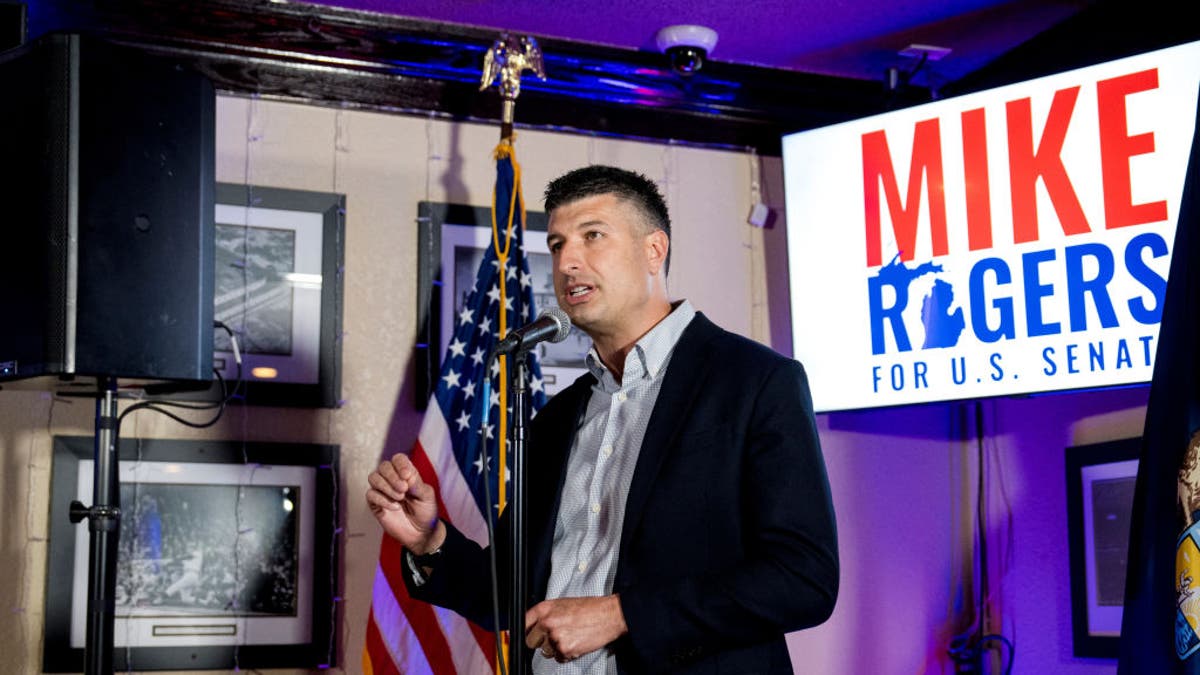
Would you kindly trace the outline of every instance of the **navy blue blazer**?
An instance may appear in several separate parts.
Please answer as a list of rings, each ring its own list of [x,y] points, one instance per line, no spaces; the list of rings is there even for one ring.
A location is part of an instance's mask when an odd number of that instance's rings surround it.
[[[677,342],[647,429],[628,497],[614,583],[630,631],[614,645],[621,673],[771,674],[792,672],[783,635],[787,632],[817,625],[830,616],[836,599],[839,575],[834,513],[803,366],[751,340],[729,333],[698,313]],[[536,416],[530,430],[528,512],[531,606],[544,598],[550,573],[551,547],[567,459],[595,379],[589,373],[553,398]],[[436,572],[419,588],[404,574],[412,596],[455,610],[485,627],[492,627],[488,553],[451,526]],[[507,579],[507,521],[502,516],[496,534],[500,579]]]

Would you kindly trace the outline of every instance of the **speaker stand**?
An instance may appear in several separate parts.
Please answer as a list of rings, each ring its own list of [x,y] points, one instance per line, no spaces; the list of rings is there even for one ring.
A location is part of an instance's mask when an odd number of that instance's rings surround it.
[[[85,675],[113,675],[113,641],[117,563],[120,517],[119,502],[117,384],[116,377],[100,378],[97,394],[95,426],[93,504],[90,508],[77,501],[71,503],[69,513],[70,521],[77,524],[86,518],[89,522],[89,571],[85,657]]]

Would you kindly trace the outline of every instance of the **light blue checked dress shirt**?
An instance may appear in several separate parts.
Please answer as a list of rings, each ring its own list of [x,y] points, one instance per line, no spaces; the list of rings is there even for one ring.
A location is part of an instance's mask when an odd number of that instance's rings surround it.
[[[569,455],[566,478],[555,528],[547,598],[603,596],[612,593],[627,498],[646,429],[676,343],[697,312],[686,299],[638,341],[626,356],[620,385],[600,360],[593,346],[586,357],[586,365],[597,380]],[[533,669],[534,675],[614,675],[618,672],[615,654],[605,647],[563,665],[534,652]]]

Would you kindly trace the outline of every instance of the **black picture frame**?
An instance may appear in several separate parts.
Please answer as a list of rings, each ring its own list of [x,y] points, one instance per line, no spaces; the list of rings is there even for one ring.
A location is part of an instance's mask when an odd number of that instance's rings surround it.
[[[122,513],[113,661],[116,671],[272,668],[323,668],[336,666],[336,610],[338,559],[335,536],[339,446],[314,444],[144,439],[120,439],[121,486],[127,497]],[[84,667],[88,564],[87,524],[73,525],[67,515],[73,499],[90,504],[94,437],[54,436],[43,660],[43,672],[81,672]],[[197,551],[190,596],[181,591],[161,592],[169,577],[173,588],[187,573],[187,560],[164,555],[174,550]],[[236,509],[237,520],[229,536],[236,544],[206,536],[225,522],[230,509]],[[286,517],[252,505],[277,504],[281,493]],[[229,570],[243,567],[271,572],[241,577]],[[201,521],[214,524],[206,528],[183,528],[178,523]],[[164,556],[141,556],[153,543]],[[233,565],[227,565],[225,546],[234,547]],[[220,591],[231,589],[236,600],[221,600]],[[228,505],[228,493],[234,492],[236,505]],[[136,537],[146,532],[156,533],[139,542]],[[256,527],[274,521],[280,528]]]
[[[1068,447],[1065,452],[1073,652],[1076,657],[1117,659],[1128,553],[1129,533],[1141,438],[1136,437],[1099,443]]]
[[[464,264],[462,270],[445,270],[446,262],[469,257],[457,255],[453,249],[472,249],[479,257],[490,238],[491,209],[460,204],[421,201],[418,205],[418,336],[415,348],[416,378],[414,405],[419,410],[424,410],[440,374],[441,360],[448,337],[444,319],[454,316],[456,271],[473,280],[478,262]],[[562,358],[547,358],[549,346],[539,344],[539,361],[547,395],[551,396],[585,372],[583,357],[591,339],[574,327],[566,340],[552,347]],[[554,302],[545,237],[549,218],[544,212],[526,211],[525,230],[526,252],[535,281],[535,303]],[[545,256],[535,263],[535,256]]]
[[[240,370],[227,332],[214,329],[214,366],[226,381],[224,391],[218,381],[201,393],[165,393],[168,398],[217,401],[227,392],[236,392],[233,401],[256,405],[320,408],[338,408],[341,394],[342,320],[345,196],[339,194],[218,182],[216,190],[214,317],[239,334]]]

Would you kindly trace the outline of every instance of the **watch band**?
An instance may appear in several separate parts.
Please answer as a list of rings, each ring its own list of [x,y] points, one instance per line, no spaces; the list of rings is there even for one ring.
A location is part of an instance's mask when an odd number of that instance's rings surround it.
[[[433,568],[440,561],[443,551],[440,546],[436,549],[423,555],[412,554],[413,560],[418,567],[427,568]]]

